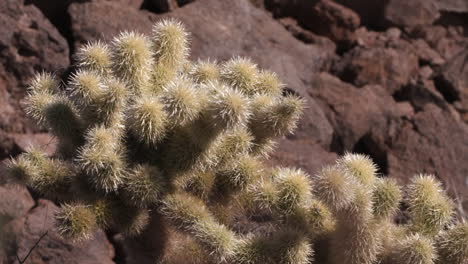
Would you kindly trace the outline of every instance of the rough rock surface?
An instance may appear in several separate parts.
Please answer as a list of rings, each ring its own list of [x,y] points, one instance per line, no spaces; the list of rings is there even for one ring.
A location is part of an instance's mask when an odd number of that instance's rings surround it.
[[[62,263],[79,264],[109,264],[113,263],[114,252],[113,248],[102,231],[98,231],[93,234],[93,238],[79,244],[73,244],[62,239],[54,229],[53,220],[53,215],[59,208],[51,202],[44,200],[39,200],[37,206],[31,210],[24,216],[11,221],[3,229],[3,234],[1,238],[4,244],[3,248],[6,252],[8,257],[5,263],[20,264],[16,259],[16,253],[22,261],[31,248],[38,241],[37,247],[32,252],[27,263],[35,263],[40,264],[45,263],[64,264]],[[48,233],[39,242],[39,238],[46,232]]]
[[[275,71],[287,85],[285,92],[298,94],[307,101],[307,108],[297,133],[280,139],[277,150],[270,160],[271,164],[301,167],[312,174],[347,150],[367,154],[380,166],[380,172],[405,182],[416,173],[434,173],[458,200],[457,208],[462,214],[468,210],[468,55],[468,2],[464,0],[333,0],[73,0],[2,0],[0,4],[0,160],[19,154],[31,144],[53,148],[53,139],[27,122],[19,104],[25,94],[28,81],[36,71],[51,71],[64,78],[72,68],[71,53],[88,41],[99,39],[109,40],[121,30],[133,30],[149,33],[153,23],[165,17],[174,17],[182,21],[191,33],[192,59],[212,57],[222,61],[237,55],[250,57],[262,67]],[[22,257],[42,233],[46,211],[56,207],[52,203],[40,200],[37,207],[30,209],[33,205],[30,194],[24,188],[17,192],[10,188],[0,187],[0,212],[9,212],[5,229],[11,235],[2,237],[8,244],[7,251],[0,249],[0,263],[15,263],[15,251]],[[31,257],[32,263],[112,263],[113,254],[112,247],[103,233],[98,231],[95,240],[82,245],[68,244],[51,231]],[[110,239],[116,248],[116,263],[145,263],[138,255],[142,248],[129,240],[123,241],[118,235]],[[49,219],[45,225],[53,225]]]
[[[0,3],[0,44],[0,159],[19,153],[19,149],[10,133],[22,133],[34,131],[25,118],[20,103],[26,92],[25,86],[36,71],[50,71],[58,73],[67,69],[69,65],[69,52],[66,40],[60,35],[58,31],[34,5],[23,5],[23,0],[5,0]]]

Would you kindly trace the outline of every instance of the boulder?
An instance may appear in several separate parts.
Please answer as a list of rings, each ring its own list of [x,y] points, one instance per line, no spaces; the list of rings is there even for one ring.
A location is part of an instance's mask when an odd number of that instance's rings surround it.
[[[462,117],[468,124],[468,49],[461,52],[456,56],[455,56],[444,65],[441,70],[435,78],[435,84],[440,92],[448,102],[453,103],[462,116]]]
[[[0,185],[0,231],[4,225],[13,219],[20,217],[26,214],[34,205],[34,201],[31,196],[27,189],[23,186],[13,185],[8,184],[6,185]],[[4,177],[3,172],[1,172],[0,178]]]
[[[0,26],[0,127],[0,160],[14,154],[18,154],[20,150],[14,141],[12,134],[17,133],[33,132],[38,131],[26,119],[19,101],[26,95],[27,84],[37,71],[49,71],[59,74],[67,69],[69,62],[69,51],[67,42],[41,12],[33,5],[23,5],[23,0],[6,0],[0,2],[0,24],[5,26]]]
[[[377,45],[371,48],[361,47],[356,47],[344,55],[342,59],[336,64],[335,69],[337,75],[343,80],[360,87],[370,84],[377,84],[383,86],[388,93],[392,94],[397,91],[403,86],[409,83],[411,79],[417,75],[419,66],[418,62],[418,58],[408,43],[401,41],[399,46],[389,47],[382,45]]]
[[[435,175],[442,181],[453,197],[457,197],[459,202],[464,204],[466,210],[468,206],[468,166],[466,162],[468,158],[468,126],[462,122],[455,119],[449,112],[442,109],[433,104],[427,104],[422,111],[416,113],[413,119],[404,121],[397,131],[383,142],[377,139],[382,146],[388,150],[388,175],[399,179],[403,182],[408,182],[411,176],[421,173],[430,173]]]
[[[384,16],[385,20],[394,25],[401,27],[413,27],[421,25],[430,25],[440,17],[440,14],[438,10],[438,7],[434,0],[389,0],[385,7]]]

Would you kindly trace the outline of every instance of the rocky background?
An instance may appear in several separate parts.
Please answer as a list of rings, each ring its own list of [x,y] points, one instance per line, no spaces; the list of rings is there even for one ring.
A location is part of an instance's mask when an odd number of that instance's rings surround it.
[[[307,109],[296,134],[280,140],[280,146],[271,162],[300,167],[312,174],[344,152],[351,151],[368,154],[379,165],[380,173],[400,179],[403,185],[415,173],[434,173],[456,199],[457,210],[461,216],[468,210],[468,1],[462,0],[257,0],[0,0],[0,160],[20,154],[30,144],[53,146],[53,139],[27,121],[21,107],[26,85],[35,72],[44,70],[54,72],[65,79],[73,68],[74,52],[87,41],[99,39],[109,40],[121,30],[134,30],[147,33],[154,22],[164,17],[175,17],[182,21],[191,33],[192,57],[224,60],[236,55],[251,57],[259,66],[276,71],[287,85],[286,92],[298,94],[307,100]],[[93,240],[75,246],[59,238],[53,230],[52,216],[57,206],[26,189],[7,185],[0,188],[0,263],[21,263],[42,234],[48,232],[28,257],[27,263],[120,263],[146,263],[131,251],[136,245],[123,242],[119,236],[98,232]]]

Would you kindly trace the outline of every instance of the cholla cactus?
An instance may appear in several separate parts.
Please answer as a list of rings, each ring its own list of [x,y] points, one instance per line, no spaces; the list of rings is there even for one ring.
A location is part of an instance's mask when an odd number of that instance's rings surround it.
[[[317,248],[328,251],[329,263],[370,264],[404,258],[403,263],[434,263],[438,250],[442,260],[460,264],[466,263],[466,225],[460,224],[445,231],[452,214],[451,204],[438,183],[432,176],[417,177],[409,187],[407,197],[411,219],[406,225],[397,225],[393,218],[398,211],[402,193],[395,181],[377,177],[377,168],[370,158],[356,154],[345,154],[335,165],[324,168],[317,176],[311,177],[299,168],[267,168],[263,163],[273,149],[276,137],[294,132],[303,108],[303,100],[295,96],[283,95],[281,82],[274,73],[260,69],[247,58],[236,57],[223,63],[208,60],[191,63],[188,59],[188,35],[181,24],[173,20],[165,20],[156,24],[151,37],[129,31],[122,33],[109,44],[94,42],[83,47],[77,54],[77,69],[64,88],[52,74],[38,74],[31,84],[25,110],[38,124],[48,129],[59,140],[56,152],[50,157],[34,147],[9,162],[8,167],[12,178],[37,190],[39,194],[63,205],[56,216],[58,230],[65,238],[75,241],[87,240],[98,227],[145,239],[156,229],[168,229],[167,236],[160,237],[169,241],[157,263],[174,263],[180,259],[180,249],[185,248],[182,260],[190,263],[281,264],[304,264],[314,262],[314,255],[324,256],[323,252],[313,252]]]

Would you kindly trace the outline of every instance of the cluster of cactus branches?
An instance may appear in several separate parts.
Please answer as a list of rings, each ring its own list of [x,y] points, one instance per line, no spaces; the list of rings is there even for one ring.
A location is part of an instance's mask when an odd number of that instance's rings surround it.
[[[193,62],[189,60],[187,33],[179,22],[170,19],[156,23],[150,36],[132,32],[121,33],[109,44],[94,42],[83,47],[76,55],[77,68],[64,87],[54,76],[46,73],[38,74],[30,85],[26,105],[27,114],[57,138],[58,143],[55,153],[49,157],[40,149],[33,147],[8,163],[11,178],[30,186],[42,196],[60,203],[60,210],[56,215],[57,229],[63,237],[78,242],[88,238],[99,228],[136,237],[148,231],[148,224],[155,215],[168,224],[151,228],[169,228],[174,231],[168,238],[160,263],[176,263],[178,258],[187,263],[228,263],[251,264],[263,263],[296,264],[314,263],[314,255],[325,255],[326,262],[334,264],[408,263],[415,264],[445,263],[466,264],[468,256],[468,226],[465,222],[454,223],[452,203],[434,177],[422,175],[414,178],[404,194],[394,180],[377,176],[376,167],[367,156],[347,154],[312,178],[299,168],[268,168],[264,162],[275,147],[275,138],[293,132],[302,112],[304,101],[296,96],[283,92],[283,85],[273,72],[260,69],[248,59],[237,57],[222,63],[208,60]],[[408,205],[408,220],[397,225],[394,219],[403,201]],[[327,241],[320,249],[327,253],[318,252],[318,244]]]

